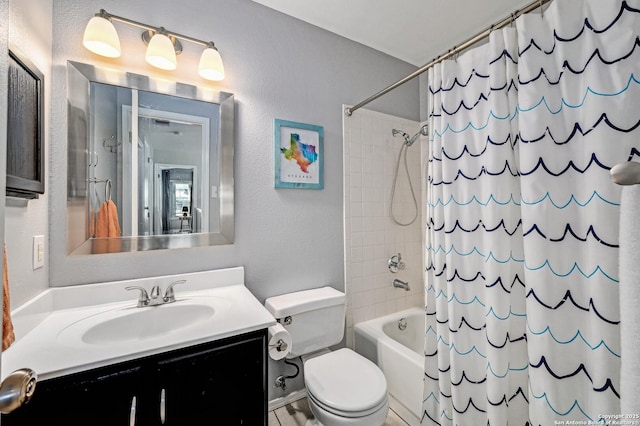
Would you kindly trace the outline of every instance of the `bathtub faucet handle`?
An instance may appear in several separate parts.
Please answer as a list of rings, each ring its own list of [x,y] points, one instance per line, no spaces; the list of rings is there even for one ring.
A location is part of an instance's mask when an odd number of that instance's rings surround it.
[[[391,273],[396,273],[400,270],[404,270],[406,266],[404,262],[402,262],[401,253],[396,254],[398,255],[392,255],[388,261],[388,268]]]

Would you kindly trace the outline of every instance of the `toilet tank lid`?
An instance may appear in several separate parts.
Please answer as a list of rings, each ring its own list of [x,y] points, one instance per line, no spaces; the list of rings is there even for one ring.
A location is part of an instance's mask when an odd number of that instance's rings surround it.
[[[337,305],[345,304],[345,294],[329,286],[325,287],[285,294],[268,298],[265,300],[265,306],[270,313],[277,319],[295,315],[300,313]]]

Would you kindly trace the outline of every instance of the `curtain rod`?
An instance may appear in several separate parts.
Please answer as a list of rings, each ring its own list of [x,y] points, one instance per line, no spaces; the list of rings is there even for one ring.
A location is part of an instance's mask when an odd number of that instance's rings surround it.
[[[349,117],[357,110],[407,82],[422,74],[435,65],[457,54],[484,39],[493,31],[504,27],[512,23],[520,16],[541,7],[552,0],[536,0],[523,8],[514,12],[509,16],[494,24],[485,30],[479,33],[458,46],[455,46],[446,53],[441,55],[404,78],[391,85],[357,104],[351,107],[345,108],[345,115]]]

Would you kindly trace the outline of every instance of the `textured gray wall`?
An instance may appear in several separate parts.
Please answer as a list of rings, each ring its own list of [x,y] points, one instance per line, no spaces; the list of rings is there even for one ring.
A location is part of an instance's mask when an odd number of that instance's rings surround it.
[[[32,267],[33,235],[44,235],[48,242],[48,222],[49,190],[46,186],[45,193],[40,198],[26,203],[23,199],[19,202],[9,199],[6,204],[4,227],[7,251],[9,278],[11,293],[11,306],[16,307],[48,288],[49,284],[48,250],[45,249],[45,266],[34,271]],[[53,0],[10,0],[4,2],[8,10],[1,12],[3,31],[7,29],[9,43],[21,50],[44,75],[45,94],[44,159],[48,159],[50,134],[49,111],[51,87],[52,14]],[[45,176],[50,172],[49,164],[45,163]],[[0,160],[3,170],[6,164],[6,160]],[[6,135],[6,131],[2,131],[1,135]],[[1,98],[6,100],[6,93]],[[6,111],[4,107],[0,111]]]
[[[8,73],[8,57],[7,53],[8,43],[8,23],[9,7],[8,0],[0,0],[0,111],[6,111],[8,91],[7,87]],[[7,114],[0,114],[0,240],[4,241],[5,234],[4,230],[5,216],[5,199],[6,177],[6,164]],[[0,265],[0,273],[4,270],[4,266]],[[0,318],[0,327],[2,324],[2,318]]]
[[[54,3],[51,165],[51,285],[58,286],[185,272],[242,265],[246,267],[247,285],[261,301],[268,296],[330,284],[343,289],[342,103],[354,104],[377,90],[415,70],[413,66],[247,0],[207,0],[139,2],[116,0],[108,2],[72,0]],[[158,77],[204,85],[236,94],[236,170],[235,174],[236,240],[234,245],[184,250],[74,257],[65,256],[66,103],[65,66],[67,59],[129,70]],[[112,13],[203,39],[214,39],[225,61],[227,79],[219,85],[207,83],[196,76],[199,48],[187,43],[175,73],[156,72],[144,62],[144,47],[137,29],[116,23],[123,49],[123,58],[110,60],[93,55],[82,47],[81,40],[85,24],[102,6]],[[325,126],[325,189],[320,191],[273,189],[273,121],[274,117]],[[415,81],[382,98],[372,109],[416,120],[419,115],[418,85]]]

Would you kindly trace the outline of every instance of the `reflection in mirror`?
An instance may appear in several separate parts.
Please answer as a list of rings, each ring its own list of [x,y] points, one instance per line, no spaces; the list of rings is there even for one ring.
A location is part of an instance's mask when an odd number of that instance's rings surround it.
[[[68,254],[82,254],[190,247],[233,243],[233,96],[226,93],[205,92],[198,88],[177,83],[157,82],[147,77],[70,62],[68,66],[69,93],[68,128],[68,239],[67,244]],[[115,222],[116,226],[105,226],[105,220]]]
[[[116,205],[122,206],[122,235],[137,235],[141,236],[199,232],[217,231],[216,197],[209,197],[209,189],[217,189],[219,185],[217,161],[218,143],[218,125],[209,118],[219,116],[219,105],[191,100],[185,102],[182,98],[139,91],[137,96],[138,108],[127,105],[122,106],[122,132],[115,131],[125,143],[121,145],[127,148],[116,154],[122,166],[116,169],[116,175],[121,183],[118,187]],[[169,204],[175,204],[175,195],[171,199],[166,195],[170,193],[169,181],[163,178],[163,171],[174,170],[188,170],[193,195],[185,220],[183,212],[169,216]],[[132,121],[132,108],[138,111],[137,128]],[[137,153],[132,147],[130,140],[137,140]],[[188,222],[193,226],[177,226]],[[95,117],[98,123],[102,118]],[[137,184],[132,181],[137,177]]]

